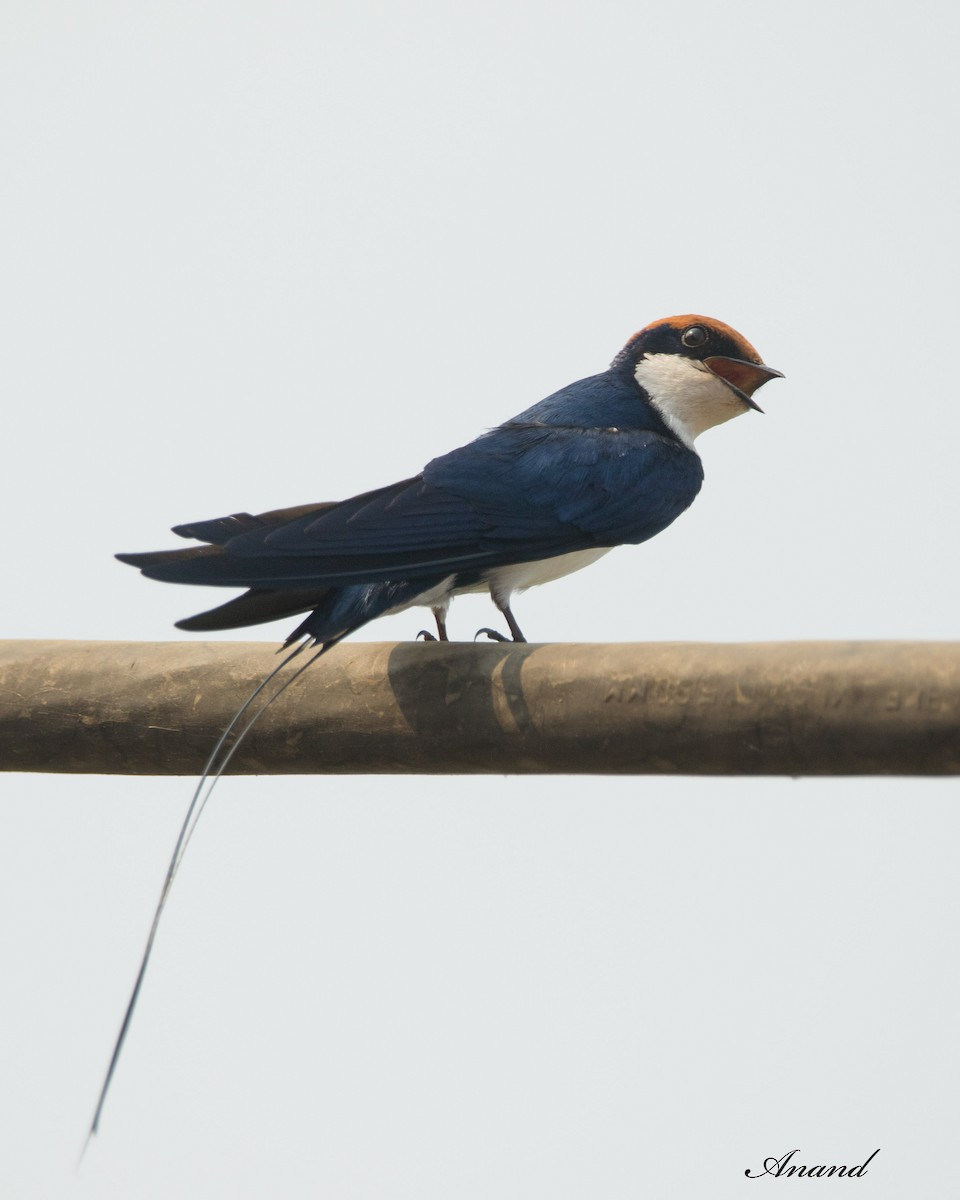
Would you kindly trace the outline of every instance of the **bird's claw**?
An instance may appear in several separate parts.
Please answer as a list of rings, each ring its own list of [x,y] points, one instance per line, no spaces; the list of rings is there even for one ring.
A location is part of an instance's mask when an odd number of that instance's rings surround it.
[[[438,638],[433,634],[426,630],[420,630],[416,636],[416,640],[422,640],[426,642],[437,642]]]
[[[482,634],[491,640],[497,642],[507,642],[511,640],[497,630],[487,627],[483,627],[477,631],[473,638],[475,642]]]

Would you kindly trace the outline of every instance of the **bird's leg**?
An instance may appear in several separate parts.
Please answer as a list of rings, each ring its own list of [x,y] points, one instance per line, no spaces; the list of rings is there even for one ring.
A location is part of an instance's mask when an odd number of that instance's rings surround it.
[[[527,640],[523,634],[511,610],[509,604],[505,604],[502,608],[501,611],[508,624],[510,630],[513,637],[514,642],[521,643],[525,643]]]
[[[446,626],[446,608],[440,607],[436,607],[431,610],[436,622],[438,631],[436,636],[426,630],[420,630],[417,636],[417,640],[421,639],[427,642],[445,642],[449,641]]]
[[[512,641],[524,644],[527,640],[523,634],[511,610],[509,603],[509,594],[504,597],[499,597],[491,591],[491,597],[497,607],[504,617],[513,636]],[[482,634],[494,641],[505,642],[510,640],[499,632],[485,626],[476,632],[475,639]]]
[[[434,607],[432,611],[437,627],[437,640],[444,642],[449,641],[446,625],[446,609],[441,607]]]

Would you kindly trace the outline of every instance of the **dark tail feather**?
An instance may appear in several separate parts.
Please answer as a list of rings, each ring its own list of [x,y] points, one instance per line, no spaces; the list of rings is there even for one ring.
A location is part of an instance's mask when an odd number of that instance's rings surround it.
[[[132,553],[119,553],[114,556],[120,562],[142,569],[160,564],[183,562],[198,558],[203,558],[221,555],[222,551],[218,545],[205,545],[180,549]]]
[[[274,510],[256,515],[240,513],[225,517],[175,526],[172,531],[181,537],[195,539],[209,544],[201,546],[151,552],[120,553],[115,556],[119,561],[143,570],[154,567],[170,568],[194,560],[221,556],[223,546],[235,536],[269,528],[311,513],[323,511],[336,506],[331,502],[319,504],[315,503]],[[278,615],[291,615],[311,606],[307,603],[301,608],[291,609]],[[218,628],[221,626],[204,626],[201,628]]]
[[[260,514],[238,513],[226,517],[178,525],[171,531],[179,536],[220,545],[241,534],[258,531],[268,527],[280,525],[312,513],[319,513],[336,506],[336,502],[307,504],[269,511]]]
[[[205,545],[181,549],[117,554],[116,558],[125,564],[136,567],[149,578],[167,582],[243,588],[251,588],[256,591],[316,591],[326,586],[316,578],[321,572],[295,557],[281,557],[241,558],[227,553],[218,545]],[[356,566],[347,563],[347,571],[351,577],[356,574]],[[333,564],[332,574],[343,565],[339,561]]]
[[[175,627],[192,632],[203,632],[245,627],[292,616],[314,609],[327,597],[330,588],[285,591],[252,589],[244,594],[205,612],[177,621]]]

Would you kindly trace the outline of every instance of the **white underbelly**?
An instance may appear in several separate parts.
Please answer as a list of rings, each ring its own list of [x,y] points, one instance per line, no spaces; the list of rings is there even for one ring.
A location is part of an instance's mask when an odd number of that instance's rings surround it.
[[[592,564],[610,551],[610,546],[575,552],[544,559],[488,569],[478,583],[453,589],[454,575],[449,576],[437,585],[390,610],[388,616],[414,606],[423,606],[445,610],[453,596],[471,593],[490,593],[505,602],[513,591],[520,591],[556,580]]]
[[[449,575],[437,585],[405,602],[389,610],[385,615],[393,615],[415,606],[421,606],[446,610],[453,594],[451,588],[455,575]],[[485,586],[480,590],[486,590]]]
[[[545,559],[493,568],[486,572],[483,581],[464,591],[487,591],[502,596],[507,596],[514,591],[520,591],[556,580],[592,564],[609,552],[610,547],[603,547],[560,555]]]

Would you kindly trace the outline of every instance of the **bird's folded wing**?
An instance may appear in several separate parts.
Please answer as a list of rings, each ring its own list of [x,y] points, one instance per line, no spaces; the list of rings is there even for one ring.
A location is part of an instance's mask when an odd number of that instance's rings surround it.
[[[314,506],[289,520],[238,529],[231,537],[227,519],[182,527],[177,531],[221,542],[215,552],[182,551],[122,557],[155,579],[233,586],[292,587],[360,583],[478,571],[493,566],[546,558],[582,549],[643,541],[670,523],[696,496],[702,477],[698,459],[671,440],[649,431],[590,430],[531,424],[508,424],[429,464],[422,475],[327,507]]]

